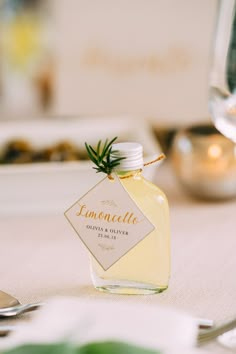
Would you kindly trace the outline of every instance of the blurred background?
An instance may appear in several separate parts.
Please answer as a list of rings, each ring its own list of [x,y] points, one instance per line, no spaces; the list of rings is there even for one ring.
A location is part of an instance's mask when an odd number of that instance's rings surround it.
[[[122,0],[118,1],[102,0],[0,0],[0,119],[32,118],[38,116],[56,116],[87,115],[100,116],[130,114],[147,119],[156,127],[181,126],[195,122],[208,120],[208,105],[207,101],[210,49],[215,25],[218,0],[179,0],[175,1],[165,0]]]
[[[19,164],[31,162],[60,162],[86,159],[84,140],[94,145],[99,139],[112,138],[118,134],[120,141],[128,140],[142,142],[148,160],[163,150],[170,158],[174,173],[187,191],[196,196],[223,199],[236,195],[236,151],[235,144],[222,136],[212,125],[208,108],[213,49],[218,13],[227,14],[225,10],[218,11],[224,2],[214,0],[21,0],[0,0],[0,164]],[[0,174],[4,175],[8,186],[10,175],[14,179],[20,169],[6,170],[1,166]],[[231,47],[232,65],[234,69],[234,38]],[[38,184],[39,172],[44,170],[39,163],[35,179]],[[221,37],[221,44],[227,42],[225,32]],[[78,168],[89,170],[81,161]],[[64,176],[55,196],[64,184]],[[23,184],[28,179],[21,174]],[[18,192],[19,179],[18,175],[16,187]],[[48,176],[45,169],[45,181]],[[69,179],[72,172],[68,170]]]
[[[55,59],[53,34],[53,13],[52,2],[45,0],[2,0],[0,3],[0,33],[1,37],[0,48],[0,86],[1,118],[30,118],[48,110],[51,105],[53,93],[52,88],[54,84],[54,80],[52,71],[53,65],[52,63]]]

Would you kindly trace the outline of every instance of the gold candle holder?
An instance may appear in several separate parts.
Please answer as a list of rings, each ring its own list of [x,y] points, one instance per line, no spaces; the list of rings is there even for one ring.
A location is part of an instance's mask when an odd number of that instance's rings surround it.
[[[236,145],[217,131],[212,125],[196,125],[178,132],[173,141],[171,158],[174,171],[178,180],[187,192],[194,196],[207,199],[224,199],[231,198],[236,196]]]

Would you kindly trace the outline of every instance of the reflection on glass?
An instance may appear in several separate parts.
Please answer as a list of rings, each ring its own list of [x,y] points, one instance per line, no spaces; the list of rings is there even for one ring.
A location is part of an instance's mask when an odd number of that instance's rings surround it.
[[[219,12],[214,45],[212,66],[210,84],[210,90],[209,107],[215,125],[219,131],[229,138],[236,142],[236,0],[222,0],[219,7]]]

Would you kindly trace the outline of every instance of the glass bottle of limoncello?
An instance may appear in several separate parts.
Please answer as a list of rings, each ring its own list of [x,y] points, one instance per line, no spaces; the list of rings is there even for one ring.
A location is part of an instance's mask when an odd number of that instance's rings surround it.
[[[117,143],[112,146],[112,157],[116,158],[120,156],[125,157],[116,168],[115,172],[126,191],[149,221],[153,224],[154,228],[148,235],[124,255],[108,269],[104,270],[94,257],[91,254],[91,270],[92,280],[95,287],[100,290],[112,293],[125,294],[149,294],[158,293],[167,289],[170,275],[170,232],[169,211],[167,198],[160,188],[144,178],[142,174],[143,164],[143,146],[137,143]]]

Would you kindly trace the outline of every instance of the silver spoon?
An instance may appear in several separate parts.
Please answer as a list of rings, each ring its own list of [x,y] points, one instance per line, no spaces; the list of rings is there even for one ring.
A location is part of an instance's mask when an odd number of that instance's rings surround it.
[[[201,333],[199,333],[197,341],[199,345],[204,344],[207,342],[217,339],[218,339],[219,342],[220,336],[222,345],[225,338],[226,340],[230,338],[233,340],[234,337],[235,339],[236,318],[235,317],[230,320],[226,322],[221,325],[207,331],[205,331]]]
[[[26,312],[32,311],[38,309],[41,305],[42,307],[43,303],[41,303],[37,302],[39,303],[21,304],[11,307],[0,309],[0,318],[3,317],[9,317],[16,316],[22,314]]]
[[[0,291],[0,318],[3,317],[10,317],[19,315],[26,312],[35,310],[41,306],[44,304],[39,302],[37,303],[25,304],[21,304],[17,299],[10,295],[2,291]]]

